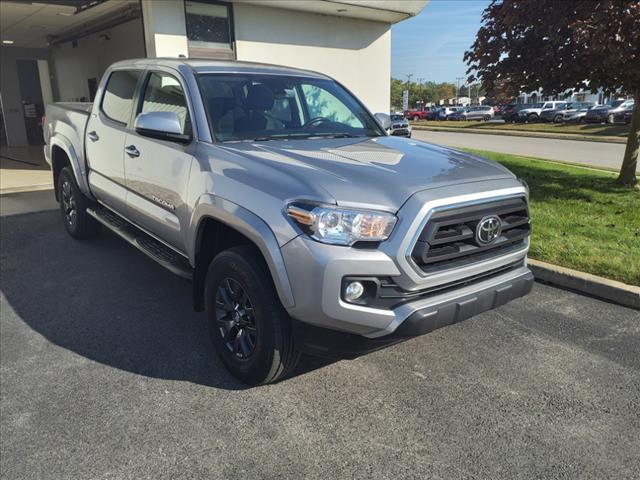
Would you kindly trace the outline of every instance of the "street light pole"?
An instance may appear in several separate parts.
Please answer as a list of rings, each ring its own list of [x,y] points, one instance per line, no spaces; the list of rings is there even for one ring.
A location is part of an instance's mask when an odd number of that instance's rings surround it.
[[[460,80],[462,80],[465,78],[463,77],[456,77],[456,105],[458,105],[459,101],[458,102],[459,90],[459,86]]]

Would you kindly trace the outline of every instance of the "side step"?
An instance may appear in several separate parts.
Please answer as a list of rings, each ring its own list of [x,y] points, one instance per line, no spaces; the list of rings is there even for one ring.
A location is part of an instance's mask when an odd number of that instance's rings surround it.
[[[101,206],[97,206],[92,209],[87,209],[87,213],[103,225],[115,233],[149,257],[173,273],[188,280],[192,280],[192,276],[193,270],[187,259],[126,220],[105,207]]]

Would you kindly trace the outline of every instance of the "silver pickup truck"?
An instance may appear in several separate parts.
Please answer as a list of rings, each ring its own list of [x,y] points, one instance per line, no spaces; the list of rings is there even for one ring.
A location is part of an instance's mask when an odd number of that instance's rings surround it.
[[[466,153],[386,134],[389,116],[371,114],[346,88],[323,74],[262,64],[175,59],[143,59],[115,63],[105,73],[93,104],[52,104],[47,107],[44,123],[45,155],[51,166],[65,229],[76,239],[91,239],[105,226],[173,272],[192,281],[194,309],[205,310],[213,346],[230,372],[250,385],[273,382],[291,373],[302,353],[348,358],[460,321],[528,293],[534,280],[526,265],[530,228],[527,187],[501,165]]]

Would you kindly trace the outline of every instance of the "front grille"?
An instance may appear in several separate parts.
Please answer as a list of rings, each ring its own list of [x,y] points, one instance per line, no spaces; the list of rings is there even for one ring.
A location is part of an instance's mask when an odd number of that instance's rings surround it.
[[[425,272],[429,273],[452,268],[458,268],[468,264],[506,254],[524,246],[530,233],[530,221],[527,203],[524,197],[498,201],[435,212],[430,218],[423,230],[412,252],[413,261]],[[481,220],[485,217],[496,215],[500,220],[501,234],[489,244],[482,244],[477,238],[476,229]]]

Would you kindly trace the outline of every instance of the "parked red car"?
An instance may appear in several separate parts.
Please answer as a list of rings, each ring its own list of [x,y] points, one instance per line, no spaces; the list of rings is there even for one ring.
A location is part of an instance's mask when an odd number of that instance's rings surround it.
[[[425,110],[421,110],[411,109],[413,110],[408,110],[404,112],[404,114],[405,118],[416,121],[419,120],[425,120],[427,117],[428,112]]]

